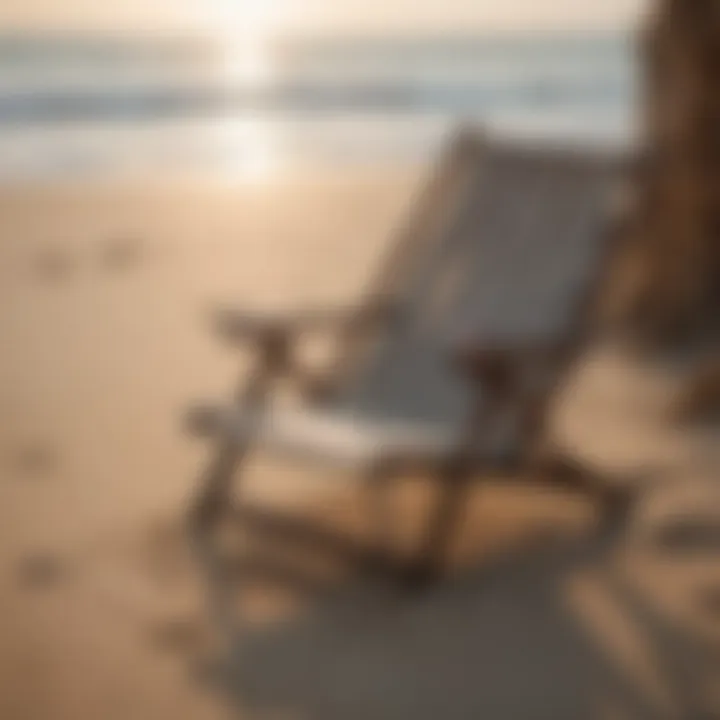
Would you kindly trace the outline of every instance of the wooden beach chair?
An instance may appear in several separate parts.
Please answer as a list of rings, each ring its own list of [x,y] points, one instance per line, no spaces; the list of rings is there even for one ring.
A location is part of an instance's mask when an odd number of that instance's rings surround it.
[[[391,553],[346,542],[344,547],[358,562],[397,570],[401,577],[430,577],[438,571],[461,504],[467,480],[504,469],[510,477],[542,456],[545,422],[553,391],[580,346],[588,325],[588,314],[611,248],[608,202],[620,165],[616,156],[571,148],[541,148],[491,140],[477,132],[463,131],[454,138],[439,163],[366,301],[350,311],[306,311],[278,317],[223,310],[216,323],[225,340],[255,349],[258,357],[253,374],[242,382],[233,403],[196,407],[189,416],[193,431],[218,442],[192,514],[193,535],[205,545],[229,507],[231,491],[249,451],[255,447],[302,461],[362,475],[379,491],[398,473],[417,468],[443,483],[443,494],[412,567],[394,565]],[[310,377],[293,355],[297,340],[316,332],[330,332],[340,339],[336,361],[319,377]],[[291,520],[247,509],[239,511],[249,526],[300,537],[304,532],[322,544],[325,530],[294,527]],[[293,378],[304,402],[295,405],[274,401],[275,382]],[[604,499],[613,496],[608,487],[587,483],[587,489]],[[558,474],[558,482],[568,481],[568,472]],[[586,483],[581,472],[572,478]]]

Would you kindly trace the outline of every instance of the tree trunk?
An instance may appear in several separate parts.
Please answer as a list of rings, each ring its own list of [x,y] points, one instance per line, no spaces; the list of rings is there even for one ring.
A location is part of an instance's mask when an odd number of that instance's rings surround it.
[[[634,226],[636,281],[631,305],[637,328],[647,332],[652,341],[676,340],[679,334],[696,330],[709,317],[720,314],[720,122],[720,2],[716,0],[660,0],[643,37],[645,154]]]

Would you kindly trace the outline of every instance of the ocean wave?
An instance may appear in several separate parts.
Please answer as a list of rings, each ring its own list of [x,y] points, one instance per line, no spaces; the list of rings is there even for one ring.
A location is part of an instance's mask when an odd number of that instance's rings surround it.
[[[91,89],[75,90],[50,88],[0,94],[0,123],[50,122],[100,120],[134,120],[202,116],[247,111],[295,112],[300,111],[460,112],[479,111],[489,108],[576,106],[619,104],[627,102],[632,94],[628,84],[613,79],[559,83],[540,81],[510,84],[496,83],[427,83],[419,85],[393,84],[309,84],[295,83],[262,88],[212,88],[204,87],[182,88],[134,88],[118,90]]]

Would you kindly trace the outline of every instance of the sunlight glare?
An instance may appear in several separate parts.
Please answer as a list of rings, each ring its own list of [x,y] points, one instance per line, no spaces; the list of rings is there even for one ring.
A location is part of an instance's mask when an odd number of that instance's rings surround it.
[[[225,178],[231,182],[262,184],[272,179],[278,168],[278,155],[271,128],[261,119],[249,117],[226,118],[216,126],[214,134],[222,154]]]
[[[287,0],[212,0],[211,5],[213,31],[219,39],[224,57],[224,72],[229,80],[247,85],[261,85],[269,78],[272,69],[268,49],[268,42],[271,36],[275,32],[286,8]]]
[[[268,44],[272,35],[277,29],[288,0],[211,0],[214,31],[220,42],[222,57],[221,73],[228,85],[248,88],[262,87],[271,81],[273,70]],[[223,152],[225,175],[230,181],[258,183],[267,181],[273,176],[277,168],[277,153],[271,130],[262,118],[244,116],[224,119],[216,128],[215,136]]]
[[[263,42],[242,38],[240,39],[225,39],[224,44],[223,72],[226,79],[233,83],[238,83],[245,87],[261,86],[271,78],[272,74],[271,62]]]

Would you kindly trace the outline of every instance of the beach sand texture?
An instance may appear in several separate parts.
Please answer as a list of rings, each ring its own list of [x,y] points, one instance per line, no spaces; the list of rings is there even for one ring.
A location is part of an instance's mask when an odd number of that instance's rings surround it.
[[[217,344],[207,330],[207,311],[217,302],[276,308],[354,301],[371,275],[393,230],[403,221],[420,178],[417,172],[386,172],[299,177],[265,184],[232,186],[205,182],[3,189],[0,196],[0,713],[2,720],[139,720],[225,717],[217,698],[193,680],[192,651],[204,641],[196,623],[200,593],[183,568],[176,575],[162,558],[164,545],[180,544],[177,526],[208,448],[187,439],[179,427],[182,410],[192,400],[227,396],[244,361],[240,353]],[[591,357],[557,421],[560,435],[583,454],[618,471],[661,466],[681,477],[718,471],[715,436],[689,437],[659,421],[675,387],[662,373],[635,375],[613,354]],[[539,524],[581,534],[593,524],[593,511],[586,503],[531,492],[476,499],[478,523],[469,522],[456,550],[458,558],[474,558]],[[640,684],[658,689],[644,654],[607,638],[626,637],[592,591],[594,567],[587,582],[573,583],[570,596],[582,606],[581,618],[599,627],[610,655],[637,669]],[[310,502],[309,485],[293,482],[291,473],[260,465],[251,490],[272,502]],[[355,505],[339,490],[318,506],[340,523],[357,521]]]

